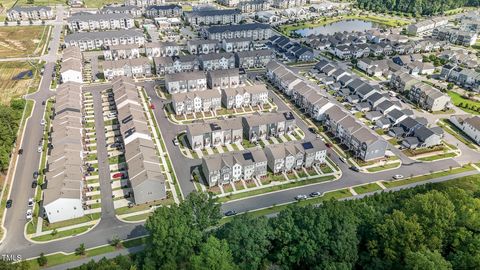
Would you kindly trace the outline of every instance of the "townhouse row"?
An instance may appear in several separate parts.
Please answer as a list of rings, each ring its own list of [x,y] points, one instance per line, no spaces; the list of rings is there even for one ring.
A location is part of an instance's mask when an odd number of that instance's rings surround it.
[[[157,57],[153,59],[157,75],[171,74],[181,72],[201,70],[207,71],[211,70],[228,69],[236,67],[245,69],[254,68],[261,68],[266,66],[266,64],[274,58],[271,50],[264,50],[247,51],[232,53],[215,53],[197,56],[193,55],[182,55],[170,57]]]
[[[182,46],[173,42],[148,42],[143,44],[135,43],[119,44],[102,46],[103,50],[103,55],[106,61],[107,60],[130,59],[134,58],[138,58],[144,55],[149,58],[158,57],[168,57],[179,56],[182,49]]]
[[[172,106],[176,115],[189,114],[200,112],[216,112],[222,108],[222,106],[227,109],[238,108],[252,106],[262,106],[268,102],[268,91],[264,85],[260,84],[261,85],[245,86],[241,86],[234,88],[222,88],[220,92],[218,89],[195,92],[180,93],[172,94]]]
[[[184,12],[183,17],[185,21],[191,25],[196,26],[200,26],[220,24],[236,24],[240,23],[243,19],[243,15],[239,10],[233,9],[214,9],[210,10],[196,10],[188,12]]]
[[[272,61],[267,67],[267,76],[272,83],[288,96],[301,108],[305,110],[308,115],[320,123],[351,152],[358,158],[366,161],[383,158],[388,145],[386,141],[371,130],[358,121],[350,114],[321,94],[318,88],[312,85],[282,64],[276,61]],[[324,65],[317,66],[320,70]],[[340,79],[340,75],[336,78]]]
[[[412,110],[402,109],[401,101],[393,100],[391,96],[378,88],[368,83],[327,61],[321,61],[316,64],[315,68],[322,72],[327,72],[339,86],[333,95],[341,97],[351,104],[355,110],[365,113],[365,118],[369,120],[373,124],[373,128],[385,130],[391,136],[398,139],[401,143],[403,147],[413,149],[423,147],[432,147],[440,144],[443,137],[443,132],[441,128],[437,127],[427,128],[427,120],[419,117],[415,118]],[[433,92],[423,84],[418,84],[416,88],[408,93],[412,95],[411,99],[424,107],[428,106],[437,107],[442,102],[444,97],[435,98],[435,103],[432,98],[438,95]],[[413,77],[406,73],[399,72],[392,75],[392,79],[396,80],[396,75]],[[350,132],[355,128],[352,125]],[[337,118],[343,117],[341,113]]]
[[[135,204],[140,204],[157,201],[166,198],[166,187],[165,178],[162,171],[160,163],[159,155],[147,123],[147,119],[142,104],[137,87],[132,79],[124,77],[120,77],[113,81],[112,86],[113,94],[116,105],[120,132],[124,147],[124,153],[128,178],[133,194]]]
[[[129,14],[124,13],[102,14],[94,14],[86,12],[79,12],[73,14],[67,18],[67,24],[71,32],[84,31],[111,30],[122,29],[129,29],[135,27],[134,20],[133,16]]]
[[[269,24],[251,23],[244,23],[246,24],[224,25],[217,25],[208,27],[202,29],[201,34],[204,37],[208,39],[214,39],[219,40],[237,38],[251,38],[254,40],[267,40],[273,36],[273,31]]]
[[[478,145],[480,145],[480,117],[478,116],[464,115],[454,115],[449,118],[450,122],[454,124],[455,126],[461,130]]]
[[[83,115],[81,88],[81,84],[69,82],[59,86],[56,92],[52,116],[51,126],[49,131],[47,153],[48,153],[46,170],[44,182],[47,183],[47,188],[43,190],[42,204],[46,215],[50,223],[59,222],[84,216],[84,206],[85,172],[83,159],[84,155],[84,135],[82,123]]]
[[[284,172],[290,172],[294,170],[299,170],[303,168],[310,168],[315,165],[326,163],[326,148],[322,141],[318,140],[288,142],[284,144],[269,145],[264,149],[257,149],[231,153],[226,153],[209,156],[202,159],[202,171],[210,187],[220,185],[226,184],[241,180],[260,179],[267,176],[269,171],[276,174]]]
[[[294,118],[291,112],[278,112],[255,114],[238,118],[227,119],[223,120],[207,121],[197,124],[191,124],[187,126],[186,136],[189,143],[190,148],[194,150],[200,150],[209,147],[218,147],[240,143],[244,140],[254,143],[272,138],[278,138],[292,133],[296,127]]]
[[[15,5],[15,6],[7,11],[7,19],[10,21],[17,21],[40,20],[45,20],[54,19],[55,17],[54,13],[50,7],[40,6],[19,6]]]
[[[61,79],[63,83],[70,82],[83,83],[83,57],[81,52],[78,47],[70,47],[64,49],[63,52],[61,66],[60,71]]]
[[[453,64],[447,64],[443,66],[439,77],[444,80],[455,83],[455,84],[467,89],[472,90],[476,92],[480,92],[480,73],[474,69],[464,68],[459,65]]]

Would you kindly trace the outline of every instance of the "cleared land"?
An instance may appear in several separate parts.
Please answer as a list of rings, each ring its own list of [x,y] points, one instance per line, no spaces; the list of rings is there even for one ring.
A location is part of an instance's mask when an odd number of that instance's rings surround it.
[[[33,56],[39,56],[41,53],[46,42],[49,26],[16,26],[14,27],[0,27],[0,58],[9,58]]]
[[[34,68],[29,63],[25,62],[0,62],[0,103],[6,105],[10,104],[11,99],[27,94],[29,88],[33,83],[35,72]]]

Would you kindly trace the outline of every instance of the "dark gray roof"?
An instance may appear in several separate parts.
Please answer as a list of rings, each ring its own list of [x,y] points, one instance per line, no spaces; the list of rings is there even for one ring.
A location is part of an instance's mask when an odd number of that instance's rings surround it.
[[[386,114],[393,119],[397,120],[398,119],[405,115],[403,112],[397,109],[394,109],[390,111]]]
[[[260,29],[269,29],[270,25],[268,24],[253,23],[249,24],[230,25],[210,26],[206,31],[210,33],[218,33],[229,32],[244,31]]]
[[[146,10],[165,10],[180,9],[181,11],[182,7],[180,6],[175,4],[172,4],[168,5],[152,5],[147,7]]]
[[[199,17],[206,16],[214,16],[231,15],[238,14],[242,13],[238,10],[234,9],[215,9],[213,10],[200,10],[188,12],[185,13],[187,17],[188,16],[201,16]]]
[[[103,40],[106,38],[132,37],[143,37],[143,33],[141,31],[133,30],[116,30],[112,31],[90,32],[78,32],[65,36],[65,42],[69,42],[73,40],[91,40],[96,39]]]

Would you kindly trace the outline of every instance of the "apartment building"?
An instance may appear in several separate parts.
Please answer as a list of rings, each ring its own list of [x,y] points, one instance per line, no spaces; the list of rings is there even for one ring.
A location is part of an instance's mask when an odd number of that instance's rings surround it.
[[[176,115],[189,114],[200,112],[211,112],[219,110],[221,107],[221,93],[217,90],[208,90],[204,91],[179,93],[172,94],[172,105]]]
[[[442,67],[440,78],[444,79],[450,82],[452,82],[464,88],[472,90],[476,92],[480,92],[480,73],[473,69],[465,68],[455,65],[447,64]]]
[[[234,68],[230,69],[211,70],[207,72],[207,86],[212,89],[229,88],[239,87],[237,86],[243,85],[243,81],[239,73],[239,69]]]
[[[107,60],[132,59],[135,58],[139,58],[141,53],[142,53],[142,49],[137,46],[139,45],[133,44],[119,44],[121,45],[116,45],[110,46],[104,50],[103,51],[104,59]]]
[[[447,27],[442,27],[440,28],[435,28],[432,33],[432,37],[440,40],[444,40],[454,44],[465,46],[473,46],[476,42],[479,34],[475,31],[465,31],[453,28]]]
[[[118,118],[120,125],[120,133],[122,137],[124,146],[124,153],[129,181],[135,202],[138,205],[159,200],[166,198],[165,178],[162,172],[156,146],[150,132],[137,88],[133,80],[125,77],[119,77],[113,81],[112,86],[115,101],[117,106]]]
[[[252,114],[254,115],[247,116],[242,119],[243,124],[244,128],[244,134],[245,138],[251,142],[255,142],[272,137],[279,137],[286,134],[291,134],[295,128],[295,119],[292,112],[271,112],[273,113]]]
[[[254,49],[254,43],[252,39],[253,38],[234,38],[232,39],[226,39],[222,40],[221,44],[222,48],[225,52],[236,52],[249,51],[253,49]]]
[[[282,144],[273,144],[265,147],[265,152],[267,159],[267,166],[274,174],[285,172],[289,172],[294,170],[298,170],[302,168],[309,168],[317,164],[325,163],[326,161],[327,152],[325,144],[318,139],[310,141],[293,141]]]
[[[272,0],[271,2],[271,6],[275,8],[284,9],[299,7],[303,6],[307,4],[307,0]]]
[[[407,29],[408,34],[413,35],[415,35],[423,33],[428,31],[432,31],[435,27],[439,27],[448,24],[448,18],[444,17],[438,17],[440,18],[436,18],[422,21],[408,26]]]
[[[218,53],[220,48],[218,40],[200,39],[196,39],[198,40],[188,40],[187,43],[187,48],[190,54],[194,55],[201,54],[205,54]]]
[[[241,143],[243,138],[242,120],[239,118],[228,119],[211,121],[206,121],[202,123],[187,125],[187,139],[190,145],[191,149],[196,150],[208,147],[220,147],[229,144]]]
[[[70,82],[83,83],[83,74],[82,76],[83,68],[83,59],[81,51],[78,47],[71,47],[63,49],[63,53],[61,66],[60,73],[63,83]]]
[[[240,38],[251,38],[254,40],[267,40],[274,34],[269,24],[251,23],[245,23],[247,24],[229,25],[212,26],[204,29],[202,33],[203,36],[209,39],[213,39],[221,41],[225,39]]]
[[[136,6],[141,8],[145,8],[149,6],[156,5],[160,5],[165,4],[166,0],[125,0],[123,5],[127,5]]]
[[[147,57],[158,57],[173,56],[177,56],[180,54],[182,47],[174,42],[150,42],[145,44],[145,53]]]
[[[240,23],[243,19],[242,13],[238,10],[234,9],[217,9],[215,10],[199,10],[187,12],[184,13],[184,17],[186,21],[190,24],[195,26],[214,25],[236,24]]]
[[[296,85],[303,81],[302,77],[296,74],[296,73],[289,69],[283,64],[275,60],[269,62],[266,67],[267,71],[267,78],[279,89],[287,95],[290,96],[293,94],[293,90]]]
[[[258,85],[235,87],[236,88],[223,88],[221,91],[221,101],[224,107],[228,109],[245,107],[246,106],[262,106],[268,102],[268,90],[264,84],[258,84]]]
[[[133,16],[129,14],[124,13],[102,14],[94,14],[86,12],[78,12],[80,13],[75,13],[71,16],[67,18],[68,26],[71,32],[84,31],[108,30],[125,29],[129,29],[135,27],[134,22]]]
[[[84,216],[83,193],[85,183],[84,180],[83,157],[84,155],[82,142],[83,138],[81,92],[81,84],[72,82],[68,82],[60,85],[57,89],[55,97],[54,112],[49,133],[49,140],[52,147],[48,154],[45,176],[45,181],[48,181],[48,187],[43,191],[42,198],[44,211],[50,223],[59,222]]]
[[[235,58],[233,53],[214,53],[210,54],[206,54],[199,56],[199,60],[201,69],[205,71],[214,70],[226,69],[230,69],[235,68]]]
[[[145,17],[149,18],[164,17],[180,17],[182,13],[182,7],[179,5],[173,4],[169,4],[171,5],[152,5],[145,8]]]
[[[235,63],[236,67],[241,68],[262,68],[266,67],[268,63],[274,59],[274,54],[272,50],[268,49],[263,49],[261,50],[242,51],[235,53]]]
[[[266,0],[253,0],[249,1],[242,1],[237,5],[237,9],[241,11],[243,13],[248,13],[264,11],[270,9],[270,5],[268,1]]]
[[[15,5],[15,6],[7,11],[7,17],[9,21],[16,21],[39,20],[45,20],[54,19],[54,13],[50,7],[40,6],[23,6],[25,7]]]
[[[108,61],[103,61],[103,71],[105,79],[110,80],[116,77],[124,77],[135,78],[148,77],[152,76],[152,72],[151,65],[148,58],[142,57],[141,58],[123,59]]]
[[[480,117],[478,116],[464,115],[452,115],[454,116],[450,116],[449,120],[458,128],[464,132],[471,139],[479,145],[480,145]]]
[[[169,94],[187,92],[202,91],[207,89],[207,81],[205,73],[201,71],[196,71],[192,72],[187,72],[171,74],[165,74],[165,85],[166,89]]]
[[[142,11],[139,7],[131,5],[123,5],[119,6],[115,5],[108,5],[99,10],[100,15],[101,14],[117,14],[119,13],[128,14],[136,18],[142,17]]]
[[[64,41],[66,47],[75,46],[79,47],[81,51],[85,51],[98,49],[102,49],[110,46],[124,44],[135,44],[142,47],[145,43],[145,39],[143,33],[138,30],[116,30],[112,31],[92,32],[78,32],[71,34],[65,36]]]
[[[221,154],[204,157],[202,160],[202,170],[210,187],[220,185],[227,184],[234,181],[242,180],[250,180],[254,178],[259,179],[267,175],[267,159],[263,150],[259,149],[247,151]]]
[[[199,62],[197,57],[193,55],[178,55],[180,56],[168,57],[170,56],[164,57],[154,57],[153,59],[156,69],[156,75],[162,75],[182,72],[186,72],[195,71],[199,69]]]
[[[408,98],[414,102],[423,109],[430,111],[439,111],[448,109],[450,105],[450,97],[439,90],[425,83],[421,82],[413,85],[409,91]]]

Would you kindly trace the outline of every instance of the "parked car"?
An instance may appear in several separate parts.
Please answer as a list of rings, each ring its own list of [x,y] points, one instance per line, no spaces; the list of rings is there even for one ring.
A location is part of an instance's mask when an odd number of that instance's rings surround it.
[[[116,178],[123,178],[124,174],[122,173],[116,173],[111,177]]]
[[[42,104],[43,106],[46,105],[46,101],[42,101]]]
[[[22,155],[23,153],[23,149],[19,149],[18,152],[19,155]]]
[[[34,203],[34,199],[33,198],[29,198],[28,201],[28,207],[33,207]]]
[[[45,119],[41,119],[40,123],[43,127],[46,123]]]
[[[320,192],[313,192],[308,195],[311,197],[315,197],[322,196],[322,193]]]
[[[36,188],[38,186],[38,182],[35,180],[33,180],[31,186],[32,188]]]
[[[36,180],[37,179],[39,175],[38,171],[34,171],[33,176],[34,179]]]
[[[400,179],[404,178],[404,176],[399,174],[395,175],[392,177],[395,179]]]
[[[344,163],[347,163],[347,160],[345,158],[341,157],[339,157],[340,161]]]
[[[37,151],[39,153],[41,153],[43,151],[43,147],[42,146],[38,146]]]
[[[295,200],[299,201],[304,200],[308,199],[307,198],[307,196],[305,195],[297,195],[295,198]]]
[[[153,111],[155,109],[155,105],[154,104],[150,104],[150,107]]]
[[[356,172],[359,172],[361,170],[359,168],[355,166],[351,166],[350,169]]]
[[[237,214],[238,213],[234,210],[230,210],[226,212],[223,214],[226,216],[233,216]]]
[[[311,133],[316,134],[317,133],[315,129],[311,127],[308,128],[308,129]]]
[[[6,205],[7,210],[9,207],[10,209],[13,203],[12,199],[8,199],[10,200],[7,200]]]
[[[32,209],[28,209],[26,213],[26,218],[27,220],[31,220],[32,218]]]
[[[180,145],[179,144],[179,142],[177,138],[174,138],[173,140],[173,144],[176,146]]]
[[[327,142],[325,145],[327,146],[325,147],[331,148],[332,145],[331,144]]]

